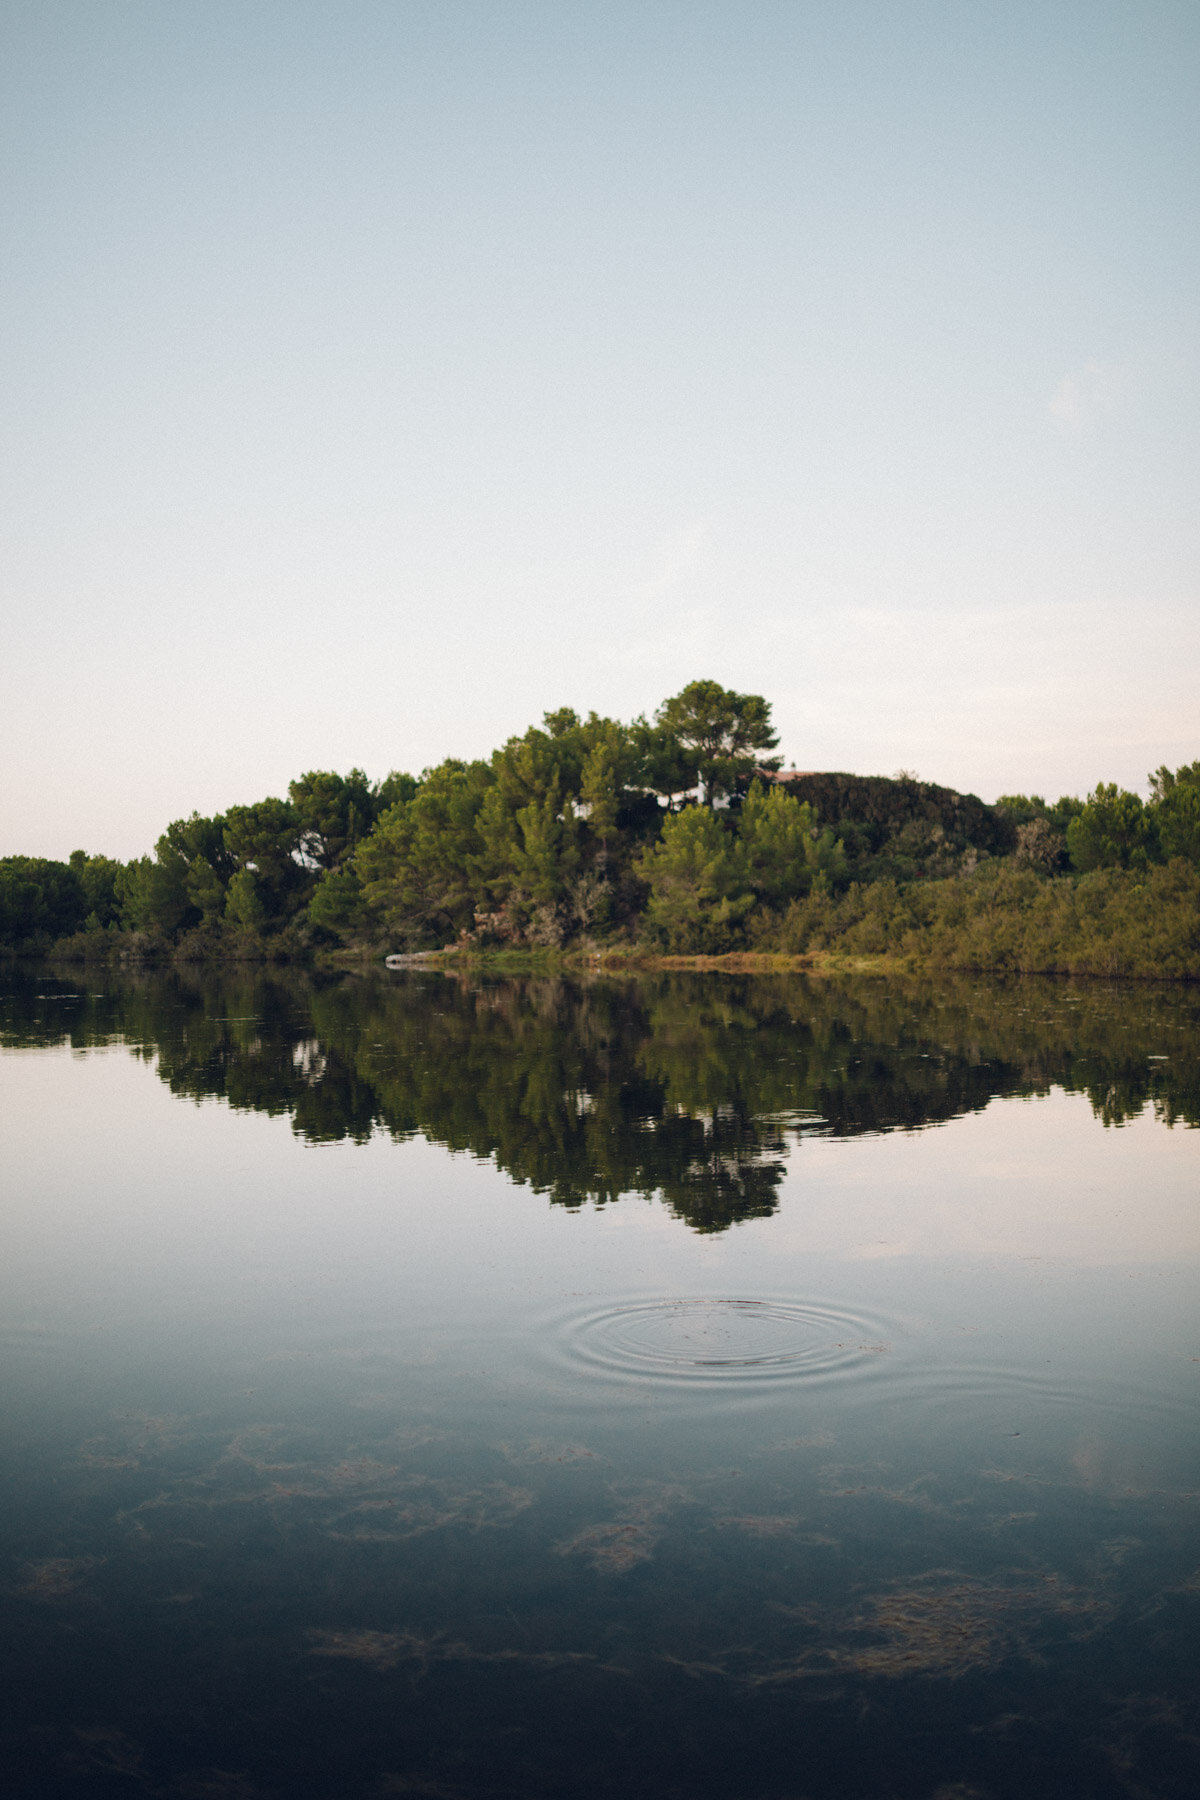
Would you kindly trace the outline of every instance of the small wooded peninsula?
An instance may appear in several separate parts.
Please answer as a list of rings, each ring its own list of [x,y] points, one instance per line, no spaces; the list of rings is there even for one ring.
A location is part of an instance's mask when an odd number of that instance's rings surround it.
[[[482,760],[448,760],[415,776],[309,771],[290,783],[287,798],[272,797],[170,822],[150,855],[128,863],[78,850],[65,862],[16,855],[0,861],[0,944],[7,953],[116,961],[366,962],[390,952],[453,951],[461,956],[600,962],[753,957],[745,966],[926,966],[1161,979],[1200,979],[1200,761],[1150,776],[1150,800],[1102,782],[1085,798],[1007,795],[994,805],[903,773],[888,777],[784,769],[767,699],[701,679],[630,724],[562,707]]]

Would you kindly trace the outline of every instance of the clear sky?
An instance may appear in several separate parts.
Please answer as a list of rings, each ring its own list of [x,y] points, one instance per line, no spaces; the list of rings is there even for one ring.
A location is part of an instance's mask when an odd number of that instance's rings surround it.
[[[1005,791],[1077,792],[1200,756],[1200,226],[1200,9],[1193,0],[752,0],[0,0],[0,555],[3,573],[0,853],[145,852],[170,818],[262,797],[307,768],[419,769],[449,754],[480,755],[560,704],[632,718],[701,674],[772,700],[786,758],[801,767],[918,775],[991,798]]]

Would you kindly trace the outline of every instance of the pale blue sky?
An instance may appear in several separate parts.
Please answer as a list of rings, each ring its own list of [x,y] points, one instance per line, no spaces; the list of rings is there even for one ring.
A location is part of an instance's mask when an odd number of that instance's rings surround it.
[[[788,758],[802,767],[919,774],[985,796],[1032,786],[1054,795],[1200,756],[1200,231],[1200,10],[1192,0],[1077,4],[791,3],[288,0],[6,0],[0,6],[0,441],[4,615],[0,853],[143,852],[170,818],[263,796],[308,767],[408,768],[480,753],[563,703],[631,718],[701,674],[769,696]]]

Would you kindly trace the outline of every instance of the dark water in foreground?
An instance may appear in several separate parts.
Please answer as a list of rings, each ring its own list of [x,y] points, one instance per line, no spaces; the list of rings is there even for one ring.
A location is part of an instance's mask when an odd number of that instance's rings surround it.
[[[693,1800],[1007,1800],[1011,1796],[1191,1796],[1200,1791],[1200,1316],[1200,994],[1033,984],[917,986],[702,977],[619,983],[461,983],[434,974],[316,987],[297,979],[79,981],[23,971],[0,978],[0,1165],[3,1175],[0,1581],[4,1795],[266,1800],[648,1795]]]

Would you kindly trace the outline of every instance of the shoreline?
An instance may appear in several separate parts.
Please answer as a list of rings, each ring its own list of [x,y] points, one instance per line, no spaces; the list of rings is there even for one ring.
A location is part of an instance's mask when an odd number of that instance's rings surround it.
[[[51,947],[37,952],[7,952],[0,960],[15,966],[37,964],[64,969],[101,969],[122,972],[204,970],[297,971],[314,976],[411,974],[417,972],[507,977],[568,975],[630,977],[668,973],[688,973],[767,976],[800,974],[818,977],[932,978],[943,974],[1012,980],[1026,978],[1091,981],[1130,987],[1195,986],[1200,978],[1189,973],[1144,973],[1073,967],[1018,967],[1010,964],[954,963],[916,956],[819,951],[803,952],[732,951],[719,954],[669,954],[621,948],[574,951],[514,949],[455,949],[406,954],[402,963],[388,969],[384,951],[333,950],[306,956],[181,956],[166,949],[141,954],[96,956]]]

